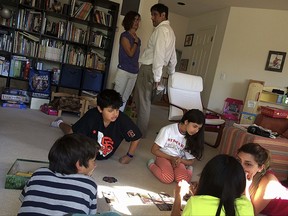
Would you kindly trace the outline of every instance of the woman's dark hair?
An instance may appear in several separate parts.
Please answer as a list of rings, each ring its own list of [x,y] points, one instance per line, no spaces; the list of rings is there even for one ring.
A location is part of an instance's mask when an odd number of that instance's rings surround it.
[[[192,135],[193,136],[189,135],[186,131],[186,137],[185,135],[186,141],[186,150],[190,153],[198,160],[200,160],[202,157],[204,149],[204,131],[205,117],[203,113],[203,112],[198,109],[191,109],[185,113],[180,121],[180,122],[184,124],[186,120],[189,122],[190,122],[203,125],[196,134]]]
[[[249,192],[252,197],[254,196],[258,188],[260,181],[265,174],[266,172],[270,167],[270,153],[269,151],[258,144],[254,143],[248,143],[243,145],[238,149],[237,154],[238,154],[241,152],[249,154],[251,154],[254,158],[259,167],[263,165],[265,166],[261,172],[257,172],[253,178],[252,183],[249,189]]]
[[[211,159],[205,166],[201,174],[198,187],[195,195],[208,195],[216,197],[220,199],[217,211],[215,214],[216,216],[220,216],[221,210],[224,206],[225,214],[227,216],[235,216],[237,209],[235,206],[235,199],[241,197],[245,189],[246,185],[246,180],[244,171],[241,165],[234,157],[224,154],[220,154]]]
[[[48,156],[49,162],[49,168],[51,171],[63,174],[77,174],[77,169],[76,164],[78,160],[80,165],[81,166],[88,167],[88,160],[95,158],[97,154],[100,147],[98,143],[94,140],[86,136],[78,134],[68,134],[56,140],[49,152]]]
[[[136,17],[140,17],[139,18],[141,17],[140,14],[134,11],[131,11],[127,12],[122,22],[122,25],[126,31],[130,30],[133,26],[134,21]]]
[[[168,10],[169,10],[167,6],[163,4],[159,3],[154,5],[153,5],[150,10],[150,12],[155,11],[159,12],[160,14],[164,12],[165,14],[166,19],[168,19]]]
[[[119,109],[123,104],[122,98],[120,94],[116,91],[111,89],[105,89],[97,95],[97,106],[98,106],[103,110],[104,108],[111,107],[114,109]]]

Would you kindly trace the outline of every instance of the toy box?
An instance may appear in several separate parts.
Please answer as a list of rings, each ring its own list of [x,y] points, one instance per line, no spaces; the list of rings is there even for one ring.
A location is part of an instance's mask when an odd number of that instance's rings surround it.
[[[13,164],[12,166],[6,175],[5,188],[8,189],[23,189],[26,183],[30,178],[35,170],[42,167],[49,167],[49,162],[31,160],[21,159],[17,159]]]
[[[288,110],[285,110],[273,107],[265,106],[261,106],[261,114],[275,118],[288,118]]]
[[[241,112],[242,112],[243,106],[243,102],[244,101],[231,98],[227,98],[225,101],[223,108],[223,116],[227,119],[235,121],[239,121]]]
[[[257,114],[245,112],[242,112],[241,114],[241,118],[240,123],[243,124],[249,124],[249,125],[253,124],[257,115]]]
[[[31,97],[33,98],[31,98],[30,109],[34,109],[39,110],[41,105],[46,104],[44,103],[49,103],[49,99],[39,98]]]
[[[48,115],[58,116],[56,115],[58,115],[58,111],[52,108],[54,107],[50,106],[46,103],[40,106],[40,110]]]

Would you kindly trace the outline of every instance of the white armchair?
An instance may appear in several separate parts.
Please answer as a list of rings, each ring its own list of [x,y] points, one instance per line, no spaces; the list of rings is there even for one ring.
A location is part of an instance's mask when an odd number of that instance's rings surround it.
[[[203,107],[201,97],[201,93],[203,89],[203,82],[202,77],[178,72],[175,72],[173,75],[169,76],[168,82],[168,86],[169,110],[169,115],[168,119],[171,121],[179,121],[185,112],[191,109],[198,109],[202,111],[208,116],[207,114],[215,115],[216,119],[206,118],[205,123],[205,131],[213,132],[217,133],[217,137],[214,145],[205,143],[215,148],[219,146],[221,139],[223,129],[225,125],[225,120],[223,119],[221,114]]]

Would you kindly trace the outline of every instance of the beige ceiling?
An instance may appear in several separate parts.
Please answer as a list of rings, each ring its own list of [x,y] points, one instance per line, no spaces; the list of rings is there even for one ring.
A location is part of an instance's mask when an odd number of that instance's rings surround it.
[[[169,7],[169,11],[187,17],[191,17],[211,11],[220,9],[232,6],[237,7],[261,8],[266,9],[288,10],[288,0],[159,0],[159,3],[162,3]],[[181,6],[176,3],[178,2],[182,2],[186,4],[185,6]]]

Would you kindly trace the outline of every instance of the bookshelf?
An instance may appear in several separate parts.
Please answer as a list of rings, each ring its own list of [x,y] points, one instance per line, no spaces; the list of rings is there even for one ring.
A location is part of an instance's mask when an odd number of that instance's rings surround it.
[[[81,95],[83,91],[96,93],[105,88],[108,76],[114,38],[119,10],[119,4],[108,0],[28,0],[12,0],[2,5],[9,8],[13,12],[13,16],[9,19],[4,19],[0,17],[0,78],[4,80],[6,87],[13,87],[15,81],[21,81],[28,87],[28,82],[27,69],[32,68],[39,70],[50,71],[51,82],[53,91],[57,92],[71,90]]]

